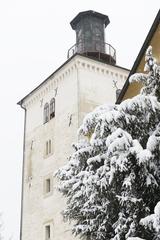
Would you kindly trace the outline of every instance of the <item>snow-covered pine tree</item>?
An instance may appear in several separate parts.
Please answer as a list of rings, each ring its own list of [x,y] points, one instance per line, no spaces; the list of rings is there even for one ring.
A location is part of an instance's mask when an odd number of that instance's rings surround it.
[[[57,172],[60,183],[59,189],[67,199],[67,206],[63,213],[65,219],[74,221],[73,233],[82,237],[88,240],[143,240],[158,240],[160,229],[160,213],[159,209],[160,193],[160,97],[160,69],[152,55],[152,49],[150,46],[146,52],[146,61],[145,68],[146,74],[136,74],[130,77],[130,82],[137,81],[142,82],[144,86],[138,96],[123,102],[119,105],[109,106],[105,105],[97,108],[86,116],[79,130],[81,138],[78,143],[74,145],[75,152],[71,155],[68,163]]]

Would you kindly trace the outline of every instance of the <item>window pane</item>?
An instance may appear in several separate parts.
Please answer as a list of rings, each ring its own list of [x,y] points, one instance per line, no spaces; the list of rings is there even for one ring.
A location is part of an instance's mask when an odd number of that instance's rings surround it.
[[[55,100],[53,97],[50,102],[50,119],[52,119],[55,115]]]
[[[51,183],[50,179],[46,179],[46,193],[49,193],[51,190]]]
[[[46,225],[48,226],[45,226],[45,240],[49,240],[50,238],[50,225]]]
[[[48,122],[49,120],[49,105],[47,102],[44,107],[44,123]]]
[[[47,156],[49,152],[48,151],[48,140],[46,143],[46,154]]]
[[[49,140],[49,153],[51,153],[51,140]]]

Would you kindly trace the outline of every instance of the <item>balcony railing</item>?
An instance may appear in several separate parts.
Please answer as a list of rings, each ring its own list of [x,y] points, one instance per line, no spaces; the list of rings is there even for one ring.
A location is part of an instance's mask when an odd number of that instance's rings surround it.
[[[79,43],[72,46],[68,51],[67,58],[69,58],[76,54],[77,53],[91,57],[98,58],[100,60],[105,60],[109,63],[111,64],[115,64],[116,62],[116,51],[110,44],[106,43],[102,43],[97,47],[95,43],[94,46],[90,47],[89,50],[86,50],[83,43]]]

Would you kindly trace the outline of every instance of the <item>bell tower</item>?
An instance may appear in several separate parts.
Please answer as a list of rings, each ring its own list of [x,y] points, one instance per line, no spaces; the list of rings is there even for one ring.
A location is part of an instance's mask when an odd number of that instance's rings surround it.
[[[17,103],[25,110],[24,133],[23,168],[21,224],[20,240],[79,240],[72,235],[71,229],[73,225],[63,221],[61,213],[65,208],[66,204],[65,200],[57,190],[59,184],[54,176],[55,171],[66,164],[72,151],[71,144],[78,141],[77,131],[82,122],[85,115],[90,112],[98,106],[105,103],[114,103],[116,100],[116,90],[113,84],[115,80],[119,89],[121,89],[128,75],[128,70],[116,65],[115,50],[111,45],[105,43],[105,27],[109,24],[109,20],[108,16],[92,11],[81,12],[71,21],[71,25],[76,33],[76,43],[68,52],[68,60],[65,62],[47,78],[21,100]]]
[[[80,12],[70,23],[73,30],[75,30],[76,34],[76,44],[68,50],[68,58],[75,54],[76,53],[84,55],[101,60],[102,60],[109,64],[115,65],[116,63],[116,52],[114,48],[109,44],[105,42],[105,29],[110,22],[108,16],[91,10],[88,11]]]

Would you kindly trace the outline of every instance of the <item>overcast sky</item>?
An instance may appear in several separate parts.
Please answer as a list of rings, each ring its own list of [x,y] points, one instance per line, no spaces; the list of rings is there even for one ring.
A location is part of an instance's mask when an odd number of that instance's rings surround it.
[[[135,59],[154,20],[160,6],[159,0],[154,0],[150,1],[144,0],[67,0],[60,0],[56,1],[52,0],[0,0],[0,70],[1,92],[0,96],[1,122],[1,131],[0,144],[1,148],[0,169],[0,210],[3,214],[2,216],[4,224],[4,239],[8,240],[10,236],[13,236],[13,240],[19,240],[20,207],[21,187],[22,149],[23,147],[23,128],[24,112],[16,103],[40,83],[57,68],[66,61],[67,51],[75,42],[75,33],[71,28],[69,23],[80,11],[93,10],[100,12],[109,16],[111,22],[106,29],[106,42],[110,43],[117,50],[117,64],[124,67],[129,68],[132,66]]]

